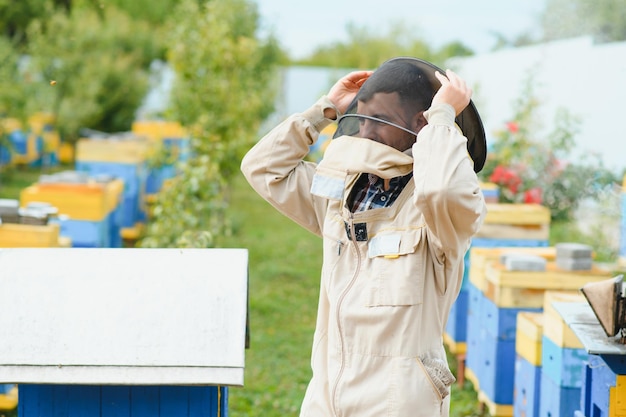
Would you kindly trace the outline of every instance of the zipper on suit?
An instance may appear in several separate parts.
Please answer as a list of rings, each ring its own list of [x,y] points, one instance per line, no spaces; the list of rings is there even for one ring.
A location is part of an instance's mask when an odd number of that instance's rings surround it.
[[[338,300],[336,310],[336,319],[339,337],[341,361],[339,371],[335,380],[332,392],[331,403],[334,415],[338,417],[336,402],[337,389],[345,368],[344,347],[343,332],[341,322],[341,306],[346,296],[354,284],[359,274],[361,265],[361,254],[357,244],[354,226],[353,216],[351,213],[349,221],[350,240],[354,246],[357,257],[357,265],[354,273],[350,281],[341,294]],[[339,247],[339,252],[341,249],[341,244]]]

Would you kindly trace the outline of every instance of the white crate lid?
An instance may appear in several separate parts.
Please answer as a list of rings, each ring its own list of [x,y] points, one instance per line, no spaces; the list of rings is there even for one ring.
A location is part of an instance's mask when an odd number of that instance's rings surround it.
[[[248,279],[248,252],[244,249],[132,249],[51,248],[47,249],[0,249],[0,339],[0,383],[52,383],[144,385],[243,385]]]

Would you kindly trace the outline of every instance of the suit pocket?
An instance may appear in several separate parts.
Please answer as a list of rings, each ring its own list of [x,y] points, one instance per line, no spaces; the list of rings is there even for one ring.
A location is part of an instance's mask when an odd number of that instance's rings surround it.
[[[368,258],[365,266],[369,271],[370,282],[365,295],[365,303],[368,307],[385,306],[409,306],[419,304],[423,302],[424,268],[425,253],[420,248],[421,230],[412,230],[404,232],[380,234],[372,238],[368,244]]]

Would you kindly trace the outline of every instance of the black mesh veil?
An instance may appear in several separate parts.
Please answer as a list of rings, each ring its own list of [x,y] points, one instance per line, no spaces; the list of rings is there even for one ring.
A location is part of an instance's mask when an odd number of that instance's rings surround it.
[[[391,59],[383,63],[368,79],[363,85],[346,111],[345,116],[339,119],[334,138],[344,135],[357,136],[359,131],[359,118],[350,116],[356,114],[358,101],[368,101],[375,93],[382,92],[386,93],[398,92],[403,103],[407,103],[417,111],[426,110],[430,107],[433,97],[441,84],[435,76],[435,70],[445,75],[445,71],[426,61],[410,57],[400,57]],[[485,133],[482,121],[474,104],[471,100],[469,105],[454,119],[468,141],[468,151],[474,162],[474,171],[478,172],[482,169],[485,162],[487,150]]]

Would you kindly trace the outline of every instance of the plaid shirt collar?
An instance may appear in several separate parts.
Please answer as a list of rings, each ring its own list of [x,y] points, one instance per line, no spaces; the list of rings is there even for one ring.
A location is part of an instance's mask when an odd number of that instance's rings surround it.
[[[373,174],[362,175],[357,181],[354,187],[351,198],[351,209],[353,213],[371,209],[387,207],[391,205],[397,198],[408,182],[412,178],[412,173],[405,176],[391,178],[388,190],[384,190],[384,180]]]

